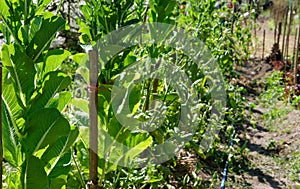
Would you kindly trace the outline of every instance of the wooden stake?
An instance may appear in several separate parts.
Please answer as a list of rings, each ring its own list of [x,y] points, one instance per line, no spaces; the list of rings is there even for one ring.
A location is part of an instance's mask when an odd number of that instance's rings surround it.
[[[257,45],[257,41],[256,43],[257,37],[256,25],[257,21],[256,23],[256,18],[254,18],[254,36],[255,42],[254,49],[255,47],[254,55],[256,58]]]
[[[293,66],[295,63],[295,59],[296,53],[297,41],[298,29],[297,27],[295,31],[294,42],[293,52],[292,61]]]
[[[98,153],[97,155],[98,149],[98,89],[97,91],[98,83],[98,52],[95,50],[91,50],[90,52],[89,50],[90,66],[90,76],[89,97],[89,109],[90,127],[89,140],[90,138],[89,144],[90,142],[90,155],[89,153],[90,161],[89,170],[90,176],[89,174],[90,183],[89,188],[91,189],[95,189],[99,188],[98,185]]]
[[[279,45],[280,38],[282,30],[282,22],[279,22],[278,29],[277,43]]]
[[[264,56],[265,46],[265,30],[263,30],[263,43],[262,56],[262,60],[264,60]]]
[[[293,7],[291,7],[289,13],[290,11],[289,17],[288,30],[286,40],[286,56],[288,56],[289,50],[289,41],[291,30],[291,25],[293,22]]]
[[[274,43],[276,43],[277,29],[277,25],[278,27],[277,22],[278,21],[275,21],[275,25],[274,34]]]
[[[300,58],[299,54],[300,48],[300,25],[299,23],[298,36],[297,48],[296,55],[296,61],[294,69],[295,69],[295,73],[294,77],[295,75],[294,79],[296,80],[294,80],[295,84],[298,84],[298,80],[297,73],[298,75],[297,69],[300,62]]]
[[[288,7],[284,10],[286,10],[284,27],[284,31],[282,41],[282,50],[283,60],[285,56],[284,55],[285,41],[287,24],[288,18],[289,7]]]

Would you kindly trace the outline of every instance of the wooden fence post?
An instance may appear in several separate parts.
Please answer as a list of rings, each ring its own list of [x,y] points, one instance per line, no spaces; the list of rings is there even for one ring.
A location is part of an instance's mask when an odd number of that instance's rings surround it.
[[[90,66],[90,76],[89,97],[89,110],[90,128],[89,133],[90,153],[89,155],[90,159],[89,164],[90,162],[89,173],[90,184],[89,187],[91,189],[98,189],[98,170],[97,172],[98,166],[98,113],[98,89],[97,91],[98,83],[98,52],[95,50],[91,50],[90,52],[89,50]]]

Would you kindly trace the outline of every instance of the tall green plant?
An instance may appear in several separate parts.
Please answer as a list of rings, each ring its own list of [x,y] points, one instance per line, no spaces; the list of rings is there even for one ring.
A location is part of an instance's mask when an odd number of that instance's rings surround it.
[[[16,0],[14,1],[0,1],[0,14],[2,18],[1,30],[5,37],[7,43],[2,46],[3,78],[3,91],[2,98],[3,104],[2,108],[4,157],[12,168],[6,171],[7,175],[6,184],[9,188],[61,188],[66,182],[66,177],[70,169],[71,154],[70,147],[76,139],[78,134],[78,129],[70,125],[68,121],[62,113],[72,96],[71,92],[65,91],[71,82],[71,78],[59,70],[59,67],[62,63],[70,54],[67,50],[50,50],[49,48],[58,31],[64,27],[66,21],[50,12],[44,12],[44,9],[50,1],[40,1],[36,4],[29,0]]]

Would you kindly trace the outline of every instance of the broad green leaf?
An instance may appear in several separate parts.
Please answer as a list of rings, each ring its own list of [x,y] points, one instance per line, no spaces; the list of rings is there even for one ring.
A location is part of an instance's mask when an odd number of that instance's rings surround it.
[[[167,16],[168,16],[173,12],[176,5],[176,0],[170,0],[168,1],[163,1],[164,6],[163,6],[164,8],[164,12],[165,10],[164,14]]]
[[[22,119],[20,118],[22,113],[22,109],[18,104],[16,96],[14,95],[17,95],[8,88],[13,86],[11,85],[3,85],[2,102],[3,102],[2,109],[2,113],[3,135],[2,133],[3,138],[4,156],[7,161],[12,165],[15,167],[18,167],[21,160],[20,153],[21,147],[20,149],[20,144],[19,139],[20,135],[18,132],[18,123],[20,124],[22,123]]]
[[[115,117],[112,117],[109,122],[106,126],[107,132],[110,136],[114,138],[114,140],[118,141],[118,142],[123,144],[128,136],[130,135],[130,131],[121,125]]]
[[[22,177],[23,185],[23,189],[45,189],[48,185],[48,180],[42,161],[36,157],[32,156],[31,156],[26,159],[28,160],[24,162],[23,166],[22,166],[24,171]]]
[[[133,147],[127,148],[127,150],[123,152],[124,153],[120,155],[118,159],[113,162],[115,162],[114,165],[120,164],[130,166],[135,166],[131,164],[134,159],[135,158],[149,147],[152,145],[153,141],[152,137],[150,136],[145,140],[141,142],[135,146]],[[115,148],[111,155],[114,156],[114,154],[117,150]]]
[[[58,189],[63,188],[63,187],[66,183],[67,178],[61,178],[64,176],[60,176],[60,177],[52,179],[50,182],[50,189]]]
[[[133,147],[139,144],[144,141],[148,138],[149,138],[149,134],[147,133],[131,133],[126,139],[124,142],[125,145],[129,147]]]
[[[31,113],[36,110],[45,107],[50,107],[53,97],[58,93],[69,86],[71,82],[71,78],[62,72],[58,71],[53,71],[55,72],[50,72],[44,77],[44,81],[43,82],[42,87],[38,92],[38,93],[33,100],[30,110],[30,114]]]
[[[20,27],[22,28],[19,28],[18,33],[18,38],[21,42],[22,41],[23,44],[27,45],[28,44],[28,40],[29,40],[27,35],[26,34],[24,27]]]
[[[2,130],[3,142],[3,148],[5,149],[3,153],[5,158],[11,165],[15,167],[19,167],[22,158],[21,153],[21,147],[19,142],[19,138],[15,129],[13,125],[17,124],[11,119],[9,111],[6,106],[2,106],[2,122],[3,126]]]
[[[73,120],[75,120],[76,124],[80,127],[87,127],[89,124],[89,114],[86,113],[82,111],[78,110],[78,112],[76,109],[73,113]]]
[[[4,0],[1,0],[0,3],[0,15],[1,17],[5,17],[9,16],[9,8]]]
[[[11,73],[16,83],[21,94],[23,93],[24,94],[26,98],[26,102],[28,102],[32,95],[35,87],[34,80],[36,72],[31,58],[29,58],[26,54],[22,52],[17,48],[15,48],[16,51],[12,58],[14,65],[12,66]]]
[[[68,175],[71,169],[71,152],[70,150],[66,153],[64,153],[62,157],[60,157],[53,168],[51,167],[53,169],[48,170],[48,178],[50,179],[54,178],[53,179],[61,175]]]
[[[11,83],[6,82],[7,78],[7,73],[8,73],[7,69],[3,69],[3,75],[2,102],[2,108],[3,138],[4,156],[9,163],[15,167],[19,167],[22,163],[22,159],[20,155],[20,146],[19,139],[21,138],[21,134],[19,132],[19,128],[25,123],[22,117],[23,111],[22,107],[20,107],[16,94],[13,87]]]
[[[114,117],[113,117],[107,127],[103,126],[99,126],[99,134],[98,142],[99,140],[98,150],[99,158],[103,158],[108,155],[109,162],[115,162],[110,164],[106,168],[107,173],[116,169],[117,165],[129,165],[132,161],[135,158],[152,144],[152,137],[150,137],[145,133],[133,134],[128,130],[122,127]],[[86,138],[82,138],[86,140]]]
[[[12,61],[10,57],[10,52],[12,52],[12,51],[14,52],[14,49],[13,45],[11,45],[3,44],[2,48],[2,52],[1,56],[3,65],[5,67],[11,67],[13,63],[12,62]],[[13,53],[11,53],[13,54],[15,54]]]
[[[72,99],[72,93],[70,92],[65,91],[60,93],[59,94],[59,102],[57,108],[60,111],[64,111],[65,108]]]
[[[130,54],[128,55],[127,55],[124,61],[124,65],[125,67],[135,62],[136,62],[136,56],[134,56]]]
[[[35,112],[29,117],[26,123],[24,131],[25,132],[25,136],[22,141],[22,145],[24,146],[24,150],[26,150],[27,154],[31,154],[35,152],[40,149],[44,148],[49,145],[50,146],[54,145],[54,144],[60,137],[64,136],[68,136],[70,131],[70,126],[68,122],[60,113],[57,109],[50,108],[46,108]]]
[[[87,53],[78,53],[76,54],[71,57],[72,59],[73,60],[81,66],[84,67],[89,67],[89,57]]]
[[[57,108],[60,112],[64,111],[64,110],[67,105],[72,99],[72,92],[66,91],[62,91],[64,92],[61,92],[57,95],[52,98],[50,103],[49,104],[49,108]]]
[[[49,146],[45,153],[44,153],[41,158],[45,163],[49,162],[49,165],[47,169],[47,174],[49,175],[58,165],[58,163],[67,151],[69,151],[71,146],[72,146],[76,139],[79,133],[79,131],[77,127],[74,127],[70,132],[68,136],[64,136],[60,138],[51,146]]]
[[[77,108],[88,114],[89,114],[89,101],[84,99],[76,98],[75,97],[72,101],[72,104]]]
[[[63,62],[64,60],[68,58],[71,54],[69,51],[57,49],[55,50],[49,51],[46,57],[46,60],[44,68],[44,72],[45,74],[51,71],[53,71],[57,69]]]
[[[31,41],[36,33],[36,32],[40,30],[42,24],[43,18],[40,16],[37,17],[36,16],[30,26],[29,37],[29,41]]]
[[[34,91],[34,80],[36,71],[33,64],[32,59],[30,58],[17,47],[19,46],[14,45],[14,49],[12,46],[8,46],[4,45],[3,48],[3,64],[8,70],[14,81],[15,93],[19,94],[19,98],[24,106],[26,105]],[[10,59],[8,58],[10,55]]]
[[[76,71],[76,73],[81,75],[83,78],[85,82],[86,83],[90,83],[90,80],[89,75],[90,77],[89,73],[89,69],[86,67],[81,67],[83,66],[79,67]]]
[[[33,62],[36,62],[41,55],[49,46],[56,34],[65,24],[65,20],[60,17],[56,16],[54,16],[43,20],[39,31],[35,33],[35,35],[26,49],[27,54],[33,59]]]
[[[87,127],[89,124],[89,101],[85,99],[78,98],[74,98],[73,100],[72,98],[72,104],[75,108],[73,115],[76,120],[76,124],[80,126],[80,133],[82,133],[82,128],[89,128]],[[84,127],[81,127],[82,126]]]

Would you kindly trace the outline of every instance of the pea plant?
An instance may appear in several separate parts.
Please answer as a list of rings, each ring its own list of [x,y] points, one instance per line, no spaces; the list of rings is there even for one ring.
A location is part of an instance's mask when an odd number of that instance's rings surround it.
[[[131,91],[129,105],[133,114],[139,119],[147,120],[149,116],[149,105],[154,99],[161,98],[168,105],[167,120],[160,128],[148,133],[131,133],[129,129],[118,122],[111,103],[112,88],[115,81],[125,69],[142,59],[148,56],[152,58],[165,59],[185,69],[192,81],[200,84],[196,86],[203,105],[200,111],[205,115],[199,122],[197,133],[192,143],[196,151],[203,154],[198,147],[203,134],[209,125],[204,124],[210,119],[209,109],[213,106],[210,103],[211,97],[209,93],[208,78],[182,53],[178,52],[174,49],[166,47],[161,44],[150,45],[136,44],[117,53],[104,64],[100,61],[102,67],[98,78],[99,82],[98,93],[98,105],[99,129],[107,132],[116,141],[132,148],[131,154],[122,153],[122,155],[110,152],[108,156],[121,156],[112,164],[106,161],[108,152],[104,144],[100,144],[99,155],[100,185],[105,188],[129,187],[134,182],[134,187],[156,187],[168,180],[167,171],[160,174],[140,171],[139,173],[150,179],[143,181],[139,181],[138,174],[133,172],[134,168],[127,168],[116,166],[118,161],[124,161],[123,157],[127,157],[126,164],[130,162],[144,150],[154,145],[163,143],[168,137],[174,133],[180,111],[178,96],[174,95],[174,89],[170,89],[165,95],[166,84],[156,79],[150,79],[142,82]],[[242,28],[240,19],[235,22],[234,27],[219,23],[220,17],[214,7],[215,1],[200,2],[196,1],[190,1],[186,4],[182,4],[178,1],[168,1],[152,0],[148,2],[136,0],[128,1],[119,0],[114,2],[102,1],[89,1],[80,8],[84,16],[78,21],[81,35],[80,40],[84,47],[88,45],[96,45],[97,40],[103,39],[105,35],[122,27],[137,23],[156,22],[172,24],[177,28],[183,28],[188,32],[194,32],[196,38],[203,40],[217,60],[223,73],[230,78],[234,73],[233,69],[234,65],[243,59],[248,54],[240,54],[241,50],[249,41],[250,34],[248,30]],[[82,112],[88,116],[87,98],[74,98],[73,103],[75,110],[74,114],[82,125],[81,141],[77,146],[81,152],[87,152],[88,147],[84,132],[87,128],[84,123],[87,118],[82,116]],[[226,114],[226,121],[223,125],[231,124],[235,118],[242,119],[242,109],[243,101],[240,95],[235,93],[232,86],[228,86],[229,97],[228,101],[232,107],[228,108]],[[76,54],[76,60],[80,65],[77,71],[83,78],[82,82],[89,83],[88,76],[87,54]],[[81,162],[80,168],[82,173],[87,173],[87,156],[83,163],[81,154],[77,162]],[[147,169],[152,170],[156,165],[148,165]],[[79,185],[82,179],[76,179]],[[210,156],[215,155],[212,149]],[[118,175],[116,179],[113,175]],[[229,19],[236,16],[232,15]]]

